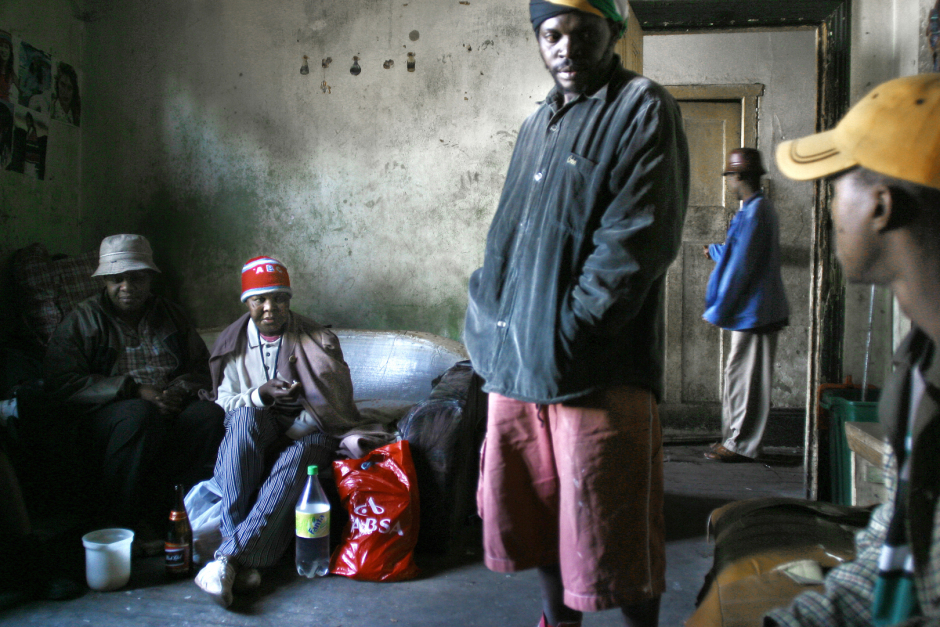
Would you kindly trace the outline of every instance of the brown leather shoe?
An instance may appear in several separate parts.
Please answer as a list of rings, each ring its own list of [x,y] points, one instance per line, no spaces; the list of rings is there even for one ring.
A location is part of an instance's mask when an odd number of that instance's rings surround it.
[[[727,463],[732,463],[751,462],[752,459],[729,450],[722,445],[719,445],[704,453],[705,458],[713,461],[717,461]]]

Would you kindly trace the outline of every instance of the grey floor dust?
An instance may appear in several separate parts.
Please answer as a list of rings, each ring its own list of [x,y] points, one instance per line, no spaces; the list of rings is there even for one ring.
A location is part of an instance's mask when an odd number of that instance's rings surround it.
[[[391,584],[372,584],[331,577],[311,581],[295,576],[289,564],[266,575],[260,592],[226,611],[209,602],[191,580],[168,584],[163,578],[161,557],[134,560],[131,580],[126,589],[108,593],[86,592],[82,597],[66,602],[31,602],[0,610],[0,625],[97,626],[200,626],[345,627],[476,626],[535,627],[540,614],[535,574],[531,571],[508,575],[491,573],[481,564],[478,543],[470,540],[459,562],[443,565],[423,559],[423,574],[416,580]],[[709,511],[729,501],[764,496],[803,497],[802,459],[797,449],[772,448],[761,462],[746,464],[718,464],[704,460],[705,445],[666,446],[667,593],[663,597],[660,625],[679,626],[694,610],[695,597],[711,564],[712,550],[704,535]],[[619,613],[615,610],[586,615],[584,627],[602,627],[622,625]]]

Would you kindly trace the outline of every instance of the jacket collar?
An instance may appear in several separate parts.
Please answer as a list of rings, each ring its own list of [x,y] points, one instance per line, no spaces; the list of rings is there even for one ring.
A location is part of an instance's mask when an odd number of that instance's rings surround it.
[[[940,437],[940,359],[935,353],[935,345],[926,333],[914,326],[897,351],[894,361],[895,373],[886,385],[879,406],[879,415],[897,459],[898,469],[904,462],[904,443],[910,411],[911,372],[914,367],[920,367],[925,387],[914,418],[910,472],[910,488],[908,492],[908,533],[917,572],[924,574],[929,567],[933,533],[933,513],[936,507],[940,482],[940,465],[936,461],[936,447]]]
[[[252,350],[258,348],[262,340],[261,341],[260,333],[252,319],[249,317],[247,323],[246,331],[248,346]],[[285,333],[286,335],[286,328]]]
[[[154,314],[158,304],[158,298],[151,293],[144,306],[144,311],[141,320],[146,320],[151,332],[162,341],[179,330],[169,316],[164,315],[160,316]],[[121,321],[105,289],[98,294],[97,304],[103,314],[112,320],[112,324],[118,329],[120,325],[129,326],[126,322]]]
[[[918,437],[938,413],[940,406],[940,359],[936,354],[934,343],[920,328],[914,327],[899,347],[893,359],[895,375],[885,388],[880,405],[879,414],[890,441],[899,457],[903,454],[903,442],[906,435],[908,418],[910,410],[910,391],[912,370],[915,366],[920,367],[925,383],[925,390],[916,414],[912,436],[916,442]]]

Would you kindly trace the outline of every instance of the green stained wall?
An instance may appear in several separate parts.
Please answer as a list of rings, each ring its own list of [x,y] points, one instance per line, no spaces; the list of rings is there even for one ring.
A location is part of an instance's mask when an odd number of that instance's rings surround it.
[[[349,0],[341,3],[238,0],[215,2],[125,0],[98,4],[87,26],[86,82],[93,107],[87,113],[83,139],[83,247],[93,247],[105,234],[136,230],[151,238],[167,280],[201,327],[224,325],[241,312],[239,268],[246,259],[262,254],[278,257],[288,266],[296,292],[293,308],[337,327],[422,330],[458,339],[462,330],[468,276],[481,262],[486,232],[498,200],[517,129],[552,85],[537,53],[525,3],[482,0],[472,2]],[[407,71],[408,52],[415,53],[415,72]],[[300,74],[304,54],[309,57],[309,74]],[[356,55],[362,72],[349,73]]]
[[[36,240],[44,241],[52,252],[73,253],[79,250],[78,241],[73,237],[80,222],[80,187],[81,135],[79,129],[59,121],[51,121],[49,128],[45,180],[41,181],[16,172],[0,171],[0,254],[5,260],[13,250]],[[0,28],[57,58],[77,66],[80,72],[84,30],[82,22],[74,17],[71,3],[53,0],[6,0],[0,3]]]

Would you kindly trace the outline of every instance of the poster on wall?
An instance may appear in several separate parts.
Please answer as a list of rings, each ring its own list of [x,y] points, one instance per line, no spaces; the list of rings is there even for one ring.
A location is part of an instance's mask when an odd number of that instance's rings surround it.
[[[4,30],[0,29],[0,101],[4,102],[13,103],[18,100],[18,92],[15,68],[14,44],[10,33]]]
[[[52,103],[49,111],[51,119],[67,123],[79,128],[81,115],[80,80],[78,72],[72,65],[57,59],[53,59],[53,65],[54,71],[52,89]]]
[[[17,74],[19,91],[19,104],[41,113],[47,113],[51,107],[52,77],[52,69],[51,58],[49,54],[32,46],[25,41],[21,41],[18,51],[18,70]]]
[[[14,122],[13,141],[11,159],[7,170],[21,173],[33,178],[44,180],[48,134],[48,118],[21,105],[16,105],[14,109]]]
[[[50,54],[11,34],[0,25],[0,169],[20,173],[38,180],[45,180],[45,171],[47,148],[50,131],[50,120],[54,120],[59,133],[68,132],[65,124],[78,128],[81,123],[80,73],[75,65],[58,58],[53,58]]]
[[[12,160],[13,139],[14,129],[14,111],[12,103],[0,101],[0,170],[5,170],[10,164]]]

